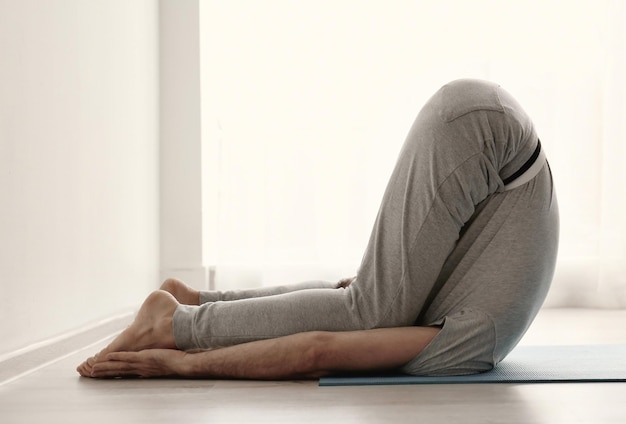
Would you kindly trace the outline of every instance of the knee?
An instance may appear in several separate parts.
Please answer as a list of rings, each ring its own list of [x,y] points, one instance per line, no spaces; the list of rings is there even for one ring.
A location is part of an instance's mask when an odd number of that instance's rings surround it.
[[[441,88],[439,92],[441,107],[440,113],[445,122],[451,122],[471,112],[482,110],[490,110],[502,112],[503,110],[498,94],[499,86],[496,84],[488,81],[473,79],[462,79],[450,82]]]

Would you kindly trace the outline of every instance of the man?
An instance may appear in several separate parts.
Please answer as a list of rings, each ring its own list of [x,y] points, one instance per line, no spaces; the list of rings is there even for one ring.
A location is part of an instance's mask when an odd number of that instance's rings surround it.
[[[490,370],[514,348],[541,307],[553,275],[558,243],[558,209],[550,170],[531,121],[516,101],[499,86],[485,81],[457,80],[441,88],[424,106],[409,132],[388,185],[357,277],[336,283],[312,282],[299,285],[233,292],[197,292],[172,279],[146,299],[133,324],[100,353],[77,368],[82,376],[103,377],[131,375],[269,379],[313,378],[339,371],[399,370],[413,375],[459,375]]]

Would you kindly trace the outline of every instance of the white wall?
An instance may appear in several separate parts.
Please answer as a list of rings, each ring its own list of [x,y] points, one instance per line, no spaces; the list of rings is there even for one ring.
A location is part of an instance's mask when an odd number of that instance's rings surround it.
[[[158,160],[158,3],[154,0],[12,0],[0,0],[0,341],[0,355],[139,304],[148,291],[157,287],[159,261]]]
[[[176,277],[199,289],[207,289],[209,285],[209,269],[205,264],[208,252],[208,243],[203,214],[215,205],[205,204],[202,193],[204,186],[202,168],[203,154],[209,153],[202,146],[202,123],[200,65],[200,0],[160,0],[159,36],[160,40],[160,192],[161,279]]]

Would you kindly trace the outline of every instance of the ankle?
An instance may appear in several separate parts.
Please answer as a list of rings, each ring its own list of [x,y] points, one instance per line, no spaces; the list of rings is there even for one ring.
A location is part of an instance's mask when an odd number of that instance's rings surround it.
[[[157,334],[157,338],[162,348],[175,349],[176,347],[173,331],[173,317],[164,317],[159,319],[155,326],[155,330]]]

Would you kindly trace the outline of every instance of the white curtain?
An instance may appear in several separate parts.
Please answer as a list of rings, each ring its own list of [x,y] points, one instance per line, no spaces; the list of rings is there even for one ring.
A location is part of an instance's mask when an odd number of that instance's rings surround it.
[[[215,210],[214,258],[218,286],[273,285],[309,279],[337,279],[354,274],[359,264],[386,184],[403,140],[417,112],[430,95],[447,81],[468,76],[498,81],[519,100],[534,120],[553,169],[561,211],[561,245],[556,275],[548,306],[626,307],[626,123],[625,8],[621,0],[464,1],[268,0],[262,2],[238,0],[202,2],[203,110],[207,111],[204,131],[210,132],[215,154],[211,163],[217,180],[215,201],[207,205]]]

